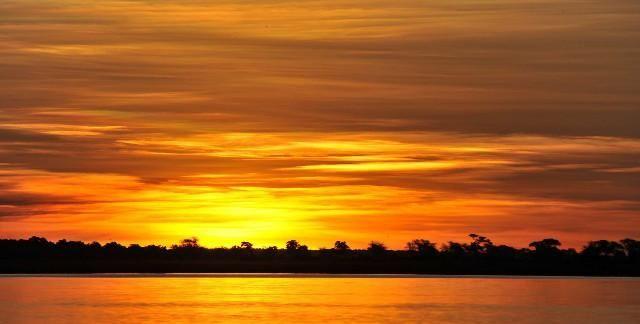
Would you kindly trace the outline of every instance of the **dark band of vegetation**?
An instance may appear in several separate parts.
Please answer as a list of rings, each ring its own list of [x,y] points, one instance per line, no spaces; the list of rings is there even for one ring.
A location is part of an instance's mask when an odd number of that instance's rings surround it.
[[[430,274],[561,275],[640,276],[640,241],[625,239],[618,242],[605,240],[591,241],[579,252],[574,249],[562,249],[560,241],[550,238],[533,242],[527,248],[519,249],[504,245],[494,245],[489,238],[470,233],[471,242],[465,243],[449,242],[438,249],[435,244],[427,240],[417,239],[407,243],[405,250],[389,250],[381,242],[371,242],[366,250],[351,249],[345,241],[336,241],[332,249],[310,250],[295,240],[288,241],[284,250],[274,246],[266,248],[254,248],[250,241],[231,248],[206,248],[199,245],[196,238],[185,239],[179,244],[168,247],[154,245],[144,246],[133,244],[126,247],[114,242],[105,244],[62,240],[54,243],[36,236],[29,239],[0,239],[0,273],[82,273],[127,272],[154,273],[171,272],[268,272],[309,273],[405,273]]]

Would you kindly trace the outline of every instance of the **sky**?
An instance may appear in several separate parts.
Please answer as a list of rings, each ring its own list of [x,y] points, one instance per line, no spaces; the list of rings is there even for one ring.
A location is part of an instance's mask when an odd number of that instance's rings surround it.
[[[573,248],[595,239],[640,238],[640,2],[633,0],[457,0],[121,0],[4,0],[0,2],[0,238],[18,238],[36,235],[53,239],[171,244],[195,235],[207,246],[230,246],[248,240],[257,246],[280,245],[292,238],[314,247],[332,247],[334,240],[346,240],[354,247],[363,247],[373,239],[399,249],[410,239],[425,238],[439,243],[465,239],[470,232],[488,236],[497,243],[524,246],[531,241],[553,236]]]

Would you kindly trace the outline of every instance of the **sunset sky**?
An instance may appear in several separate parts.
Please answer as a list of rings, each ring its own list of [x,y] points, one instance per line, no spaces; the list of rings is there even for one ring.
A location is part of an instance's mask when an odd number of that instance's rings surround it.
[[[231,246],[247,239],[257,246],[282,245],[294,238],[312,247],[330,247],[337,238],[360,248],[375,239],[399,249],[410,239],[424,238],[441,243],[478,232],[500,243],[523,246],[535,239],[556,237],[570,247],[579,247],[590,239],[640,238],[640,2],[636,0],[486,0],[482,1],[406,0],[4,0],[0,2],[0,238],[39,237],[66,239],[171,244],[185,237],[198,236],[205,246]]]

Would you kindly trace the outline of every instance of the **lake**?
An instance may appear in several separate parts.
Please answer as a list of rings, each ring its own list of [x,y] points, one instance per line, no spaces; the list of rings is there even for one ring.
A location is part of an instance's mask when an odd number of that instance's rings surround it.
[[[483,323],[640,323],[640,279],[629,278],[519,277],[369,276],[283,275],[265,274],[177,275],[122,275],[0,276],[0,323],[141,323],[164,322],[181,323],[204,322],[378,322]]]

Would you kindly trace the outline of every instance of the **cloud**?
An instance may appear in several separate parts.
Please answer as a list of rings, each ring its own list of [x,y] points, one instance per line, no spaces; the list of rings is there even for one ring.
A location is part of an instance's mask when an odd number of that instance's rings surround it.
[[[58,137],[54,136],[35,133],[27,131],[23,131],[11,129],[3,128],[0,127],[0,143],[14,143],[35,142],[39,142],[56,141]]]
[[[283,129],[349,131],[451,131],[467,133],[529,133],[553,135],[591,135],[636,137],[639,99],[636,37],[638,5],[630,2],[576,4],[541,1],[516,4],[509,1],[475,4],[444,5],[435,1],[360,2],[309,1],[303,7],[288,1],[255,2],[159,2],[150,7],[148,1],[104,2],[95,8],[73,1],[57,5],[14,1],[4,5],[5,12],[13,12],[0,27],[8,40],[2,49],[4,79],[1,105],[11,111],[53,106],[127,114],[127,121],[166,127],[167,120],[204,129],[220,127],[247,131]],[[233,124],[220,123],[219,116],[232,117]],[[278,19],[264,12],[278,13]],[[293,97],[286,89],[296,89]]]

